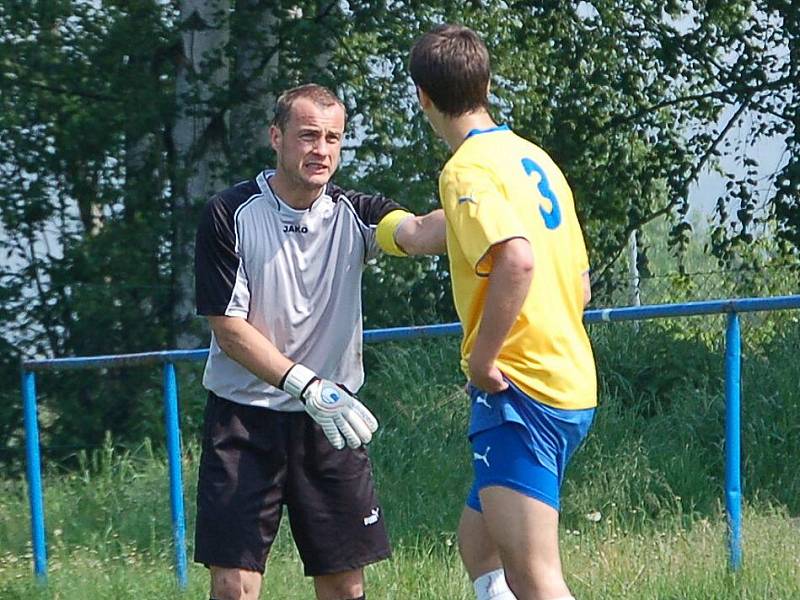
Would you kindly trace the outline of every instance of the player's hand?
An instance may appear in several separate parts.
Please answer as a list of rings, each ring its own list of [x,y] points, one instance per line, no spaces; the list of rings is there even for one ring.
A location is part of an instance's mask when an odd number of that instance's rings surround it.
[[[357,448],[369,442],[378,427],[378,422],[372,414],[356,397],[343,387],[328,380],[322,379],[309,369],[301,364],[295,364],[283,377],[281,388],[302,401],[306,412],[318,423],[333,446],[338,449],[344,448],[345,444],[351,448]]]
[[[508,384],[505,380],[502,373],[494,364],[487,365],[474,364],[470,361],[469,369],[471,382],[474,386],[483,391],[492,394],[500,392],[508,388]]]
[[[369,410],[355,397],[342,387],[328,380],[318,379],[310,385],[303,395],[305,402],[305,410],[320,426],[328,439],[335,448],[342,449],[346,443],[350,448],[357,448],[370,442],[373,434],[378,428],[378,422]]]

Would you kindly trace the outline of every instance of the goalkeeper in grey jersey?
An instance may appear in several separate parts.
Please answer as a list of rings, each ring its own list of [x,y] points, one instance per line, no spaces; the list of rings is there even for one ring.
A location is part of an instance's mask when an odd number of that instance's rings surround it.
[[[388,198],[343,189],[330,182],[339,162],[346,117],[343,104],[329,89],[311,84],[288,90],[278,100],[269,138],[277,154],[277,166],[214,196],[207,204],[198,227],[195,262],[197,311],[208,318],[213,334],[202,384],[208,389],[198,487],[195,559],[211,569],[211,597],[217,600],[257,599],[269,549],[276,535],[284,504],[306,574],[313,577],[318,600],[355,600],[365,598],[362,567],[390,556],[390,548],[381,510],[373,485],[371,466],[365,447],[379,423],[354,394],[363,383],[362,350],[361,277],[365,263],[382,251],[395,255],[444,253],[445,227],[441,209],[418,218]]]

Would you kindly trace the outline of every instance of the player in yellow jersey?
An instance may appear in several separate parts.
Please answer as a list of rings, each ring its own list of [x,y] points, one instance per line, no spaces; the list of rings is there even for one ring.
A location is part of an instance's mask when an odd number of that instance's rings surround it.
[[[481,39],[470,28],[442,24],[421,37],[411,50],[410,69],[421,106],[435,131],[454,152],[442,171],[439,182],[441,202],[446,215],[447,243],[455,305],[464,330],[461,353],[472,404],[469,435],[473,452],[474,480],[459,526],[459,549],[479,600],[572,600],[571,594],[563,578],[558,548],[559,491],[568,461],[591,427],[596,401],[596,375],[592,350],[581,317],[590,295],[587,256],[570,189],[562,172],[542,149],[494,122],[488,111],[489,54]]]

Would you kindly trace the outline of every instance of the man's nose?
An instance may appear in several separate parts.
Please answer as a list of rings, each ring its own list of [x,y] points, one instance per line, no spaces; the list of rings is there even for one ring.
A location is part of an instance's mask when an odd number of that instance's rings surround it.
[[[313,146],[313,151],[319,154],[326,154],[329,152],[331,144],[324,138],[318,138],[315,142]]]

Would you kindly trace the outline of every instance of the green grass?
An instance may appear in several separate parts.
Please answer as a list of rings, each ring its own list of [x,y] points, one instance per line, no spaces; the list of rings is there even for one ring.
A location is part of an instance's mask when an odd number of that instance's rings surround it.
[[[722,445],[723,425],[722,358],[718,342],[685,326],[679,329],[667,324],[597,328],[592,331],[601,375],[601,408],[589,439],[576,457],[563,492],[562,551],[567,578],[579,599],[800,599],[800,482],[795,465],[800,452],[800,400],[797,390],[800,366],[794,358],[798,337],[796,322],[772,322],[755,345],[746,346],[744,365],[744,446],[745,496],[744,567],[735,577],[728,571],[722,491]],[[468,402],[460,389],[455,340],[369,347],[367,357],[369,379],[362,396],[378,414],[382,426],[371,447],[379,489],[395,549],[394,558],[366,570],[369,598],[455,600],[473,597],[457,556],[454,531],[472,473],[465,436]],[[50,559],[48,586],[37,586],[31,575],[28,511],[23,480],[0,480],[0,598],[166,598],[178,595],[172,569],[167,473],[162,451],[145,443],[134,449],[115,448],[110,439],[103,450],[78,456],[71,469],[46,468],[45,491]],[[302,600],[313,596],[284,524],[272,554],[262,597]],[[198,445],[189,438],[184,459],[188,529],[192,532]],[[206,569],[192,564],[188,597],[207,598]]]
[[[800,537],[799,527],[779,511],[747,512],[745,532],[745,565],[739,574],[731,575],[726,567],[725,530],[722,515],[697,521],[690,528],[655,528],[648,533],[612,532],[601,527],[562,531],[562,551],[565,569],[576,597],[583,599],[710,599],[790,599],[800,597]],[[156,552],[139,550],[133,545],[118,544],[113,551],[100,547],[80,546],[67,547],[56,543],[52,550],[47,588],[35,584],[30,573],[30,554],[0,554],[0,597],[5,599],[56,598],[64,600],[94,598],[166,598],[178,595],[167,544]],[[367,583],[370,597],[384,599],[467,600],[472,598],[471,587],[461,567],[451,534],[440,539],[401,544],[392,559],[367,569]],[[286,534],[281,536],[270,560],[262,598],[313,599],[309,582],[303,578],[301,565]],[[190,566],[188,597],[205,598],[208,575],[203,567]]]

